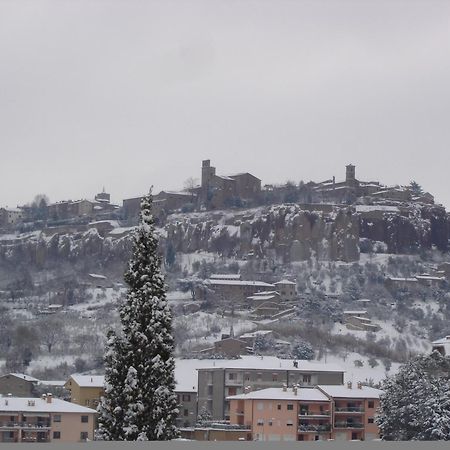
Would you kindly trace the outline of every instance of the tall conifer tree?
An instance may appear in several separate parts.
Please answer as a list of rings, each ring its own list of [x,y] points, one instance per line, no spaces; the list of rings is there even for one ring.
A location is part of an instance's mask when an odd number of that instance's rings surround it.
[[[129,286],[126,301],[120,306],[121,334],[109,332],[105,362],[105,395],[99,407],[99,415],[100,433],[105,440],[170,440],[178,435],[175,422],[178,413],[176,396],[174,392],[175,385],[174,370],[172,324],[172,316],[166,297],[163,277],[160,271],[161,260],[157,252],[158,242],[155,232],[152,210],[152,193],[142,199],[140,224],[133,237],[133,254],[124,278]]]

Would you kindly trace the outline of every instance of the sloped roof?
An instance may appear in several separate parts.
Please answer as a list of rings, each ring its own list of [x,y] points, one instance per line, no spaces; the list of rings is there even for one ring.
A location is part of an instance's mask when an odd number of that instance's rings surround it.
[[[41,398],[8,397],[7,397],[0,398],[0,412],[44,412],[51,413],[49,412],[58,413],[96,413],[95,410],[81,406],[75,403],[53,398],[51,402],[49,403],[45,400]]]
[[[360,389],[353,384],[352,388],[348,388],[347,385],[319,385],[318,388],[328,395],[334,398],[371,398],[379,398],[383,391],[378,389],[366,386],[362,386]]]
[[[297,388],[297,394],[295,394],[292,388],[288,388],[285,392],[282,388],[268,388],[250,392],[246,394],[242,394],[234,396],[227,397],[227,400],[245,400],[249,399],[260,400],[277,400],[308,401],[329,401],[329,398],[317,388]]]
[[[31,382],[39,382],[40,380],[29,375],[24,374],[20,373],[10,373],[3,376],[11,376],[22,379],[23,380]]]

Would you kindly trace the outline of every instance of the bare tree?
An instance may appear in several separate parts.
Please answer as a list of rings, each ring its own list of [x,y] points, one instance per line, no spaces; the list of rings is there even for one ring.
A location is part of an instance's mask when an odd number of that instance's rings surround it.
[[[59,319],[54,317],[46,317],[40,321],[40,334],[41,340],[46,346],[49,353],[51,353],[54,346],[57,342],[61,340],[63,334],[64,326],[63,322]]]
[[[189,191],[193,189],[198,186],[198,179],[192,177],[188,177],[184,182],[183,186],[185,191]]]

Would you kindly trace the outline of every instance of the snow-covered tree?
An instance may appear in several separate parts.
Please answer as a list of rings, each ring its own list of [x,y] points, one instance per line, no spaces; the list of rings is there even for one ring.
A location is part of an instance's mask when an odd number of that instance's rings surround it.
[[[197,424],[202,425],[203,425],[208,422],[212,421],[212,419],[213,419],[211,414],[206,407],[207,406],[202,406],[197,417]]]
[[[450,358],[442,356],[439,352],[433,352],[433,354],[425,356],[419,356],[411,360],[402,367],[396,375],[389,378],[381,385],[384,392],[380,399],[380,407],[376,421],[385,440],[450,440],[450,385],[448,377],[450,368]]]
[[[314,359],[315,354],[313,349],[309,343],[302,341],[298,341],[300,342],[295,343],[292,349],[292,354],[294,358],[301,360],[310,360]]]
[[[154,220],[152,214],[152,195],[143,198],[141,206],[141,221],[133,237],[133,254],[124,278],[129,287],[126,299],[119,309],[121,325],[121,333],[109,332],[105,360],[105,395],[99,406],[99,424],[102,438],[106,440],[170,440],[178,435],[175,421],[178,413],[176,396],[174,392],[175,385],[173,352],[172,317],[166,296],[163,276],[160,271],[161,260],[157,252],[158,243],[154,228]]]

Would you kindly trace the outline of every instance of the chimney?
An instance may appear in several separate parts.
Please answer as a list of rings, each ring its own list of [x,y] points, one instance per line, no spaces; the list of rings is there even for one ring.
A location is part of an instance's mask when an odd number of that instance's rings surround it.
[[[244,391],[245,394],[247,394],[251,392],[251,386],[245,386]]]
[[[296,361],[293,361],[293,364],[294,368],[298,368],[298,361],[294,360]]]
[[[8,399],[5,399],[5,406],[8,406]]]
[[[41,395],[42,400],[46,401],[46,397],[47,397],[45,393]]]
[[[287,385],[285,384],[283,384],[283,392],[287,392]]]
[[[8,393],[7,395],[10,399],[12,397],[12,393]]]
[[[293,387],[293,392],[296,397],[298,393],[298,388],[296,384],[294,384]]]
[[[47,395],[47,403],[52,403],[52,395],[53,394],[49,393]]]
[[[360,389],[362,389],[362,383],[360,380],[357,384],[357,388]]]
[[[352,382],[350,381],[348,382],[347,383],[347,387],[348,389],[352,389]]]

